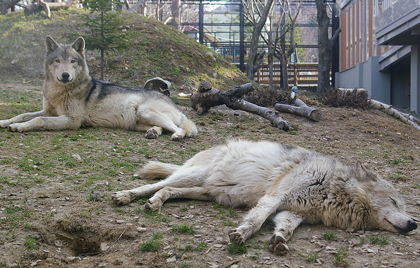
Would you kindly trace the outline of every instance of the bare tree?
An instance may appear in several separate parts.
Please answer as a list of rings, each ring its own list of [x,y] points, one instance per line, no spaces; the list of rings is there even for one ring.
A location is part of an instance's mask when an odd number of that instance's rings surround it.
[[[319,53],[318,76],[318,82],[317,95],[320,96],[326,95],[330,87],[330,69],[332,57],[332,48],[333,44],[337,38],[340,31],[339,28],[330,39],[328,30],[330,21],[327,10],[328,10],[328,3],[324,0],[316,0],[317,11],[318,31],[318,48]]]
[[[172,15],[172,19],[171,22],[172,26],[179,30],[180,27],[180,10],[181,4],[180,6],[181,1],[179,0],[172,0],[171,11]]]
[[[281,63],[281,71],[282,83],[281,87],[285,90],[288,89],[288,74],[287,70],[289,59],[292,54],[295,50],[296,46],[295,39],[295,27],[296,23],[300,10],[300,5],[295,5],[295,9],[292,9],[289,0],[280,0],[279,5],[280,9],[278,14],[273,13],[270,19],[275,22],[273,28],[269,29],[269,40],[265,40],[272,54],[271,56],[269,51],[269,65],[272,59],[270,61],[270,56],[276,57]],[[288,48],[286,45],[286,34],[289,38],[289,42]],[[272,85],[272,76],[270,73],[270,85]],[[274,33],[275,35],[274,39],[271,37]]]
[[[258,54],[258,45],[262,30],[266,22],[268,16],[273,6],[274,0],[244,0],[242,2],[244,6],[244,15],[246,19],[252,23],[254,27],[251,39],[246,70],[247,76],[250,80],[254,80],[254,74],[257,69],[259,65],[260,54]]]

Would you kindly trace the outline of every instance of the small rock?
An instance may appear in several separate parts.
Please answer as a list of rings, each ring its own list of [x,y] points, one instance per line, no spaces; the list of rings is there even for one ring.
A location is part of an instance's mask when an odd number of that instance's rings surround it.
[[[105,267],[109,264],[107,263],[101,263],[97,266],[100,267]]]
[[[125,223],[125,220],[116,220],[116,223],[120,224]]]
[[[109,249],[109,245],[106,243],[101,243],[100,245],[101,251],[107,251],[105,250]]]
[[[173,257],[166,259],[167,264],[168,263],[172,263],[176,261],[176,257],[174,255]]]
[[[208,262],[207,264],[211,265],[208,267],[213,268],[219,268],[219,264],[212,262]]]
[[[401,255],[399,256],[405,255],[403,253],[399,252],[393,252],[394,255]]]
[[[33,267],[37,266],[37,262],[31,262],[30,266]]]
[[[79,154],[75,153],[72,153],[72,157],[78,161],[81,162],[82,160],[82,159]]]
[[[139,232],[146,232],[147,229],[143,227],[138,227],[137,230]]]

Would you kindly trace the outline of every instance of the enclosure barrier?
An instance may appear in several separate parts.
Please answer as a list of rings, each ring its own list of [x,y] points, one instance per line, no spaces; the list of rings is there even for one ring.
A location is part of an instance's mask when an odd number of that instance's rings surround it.
[[[297,63],[293,64],[288,64],[288,85],[299,85],[312,86],[317,85],[318,81],[318,63]],[[269,84],[269,77],[270,77],[268,64],[262,64],[258,69],[254,77],[255,82],[262,84]],[[281,64],[273,64],[273,84],[281,84]]]

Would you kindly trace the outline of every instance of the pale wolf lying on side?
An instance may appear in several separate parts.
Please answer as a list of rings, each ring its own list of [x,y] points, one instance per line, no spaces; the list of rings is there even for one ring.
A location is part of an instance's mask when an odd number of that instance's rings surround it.
[[[43,86],[43,111],[22,114],[7,120],[0,120],[0,127],[8,127],[9,130],[22,132],[42,129],[49,130],[77,129],[82,126],[98,126],[120,128],[135,131],[146,131],[146,138],[156,138],[161,134],[163,129],[173,132],[171,139],[178,140],[183,138],[196,136],[197,130],[195,124],[184,115],[170,98],[153,90],[127,88],[95,80],[90,75],[85,56],[85,41],[81,36],[70,45],[57,44],[49,35],[46,39],[47,55],[44,64],[44,70],[45,80]]]
[[[200,152],[180,166],[156,162],[149,162],[138,173],[143,179],[168,178],[154,184],[145,185],[135,189],[113,193],[113,200],[120,205],[129,203],[135,199],[153,195],[145,205],[146,209],[159,210],[163,203],[170,198],[186,198],[216,202],[232,207],[247,206],[252,208],[239,227],[229,232],[231,242],[239,244],[243,243],[258,230],[270,215],[275,214],[274,221],[276,227],[270,241],[270,250],[282,255],[288,251],[286,243],[292,235],[294,230],[302,223],[313,224],[321,223],[343,229],[351,228],[368,230],[378,228],[399,233],[407,233],[417,228],[416,222],[406,214],[404,201],[392,185],[374,173],[367,170],[360,164],[353,166],[344,164],[332,157],[302,148],[269,142],[254,142],[238,140]]]

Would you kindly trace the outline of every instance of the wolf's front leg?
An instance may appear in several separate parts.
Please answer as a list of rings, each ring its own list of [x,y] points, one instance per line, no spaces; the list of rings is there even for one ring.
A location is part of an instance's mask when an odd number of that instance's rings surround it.
[[[229,238],[232,243],[238,244],[242,244],[253,234],[260,229],[262,225],[271,214],[275,213],[276,210],[281,202],[280,198],[277,196],[267,194],[260,199],[255,207],[249,211],[243,222],[240,226],[233,230],[229,231]]]
[[[40,116],[44,116],[46,112],[42,111],[37,111],[39,112],[24,113],[14,117],[10,119],[4,120],[0,120],[0,127],[3,128],[9,127],[11,124],[25,122],[33,119]]]
[[[301,216],[295,214],[289,211],[281,211],[274,217],[274,222],[276,226],[273,235],[270,240],[269,250],[279,255],[286,254],[289,250],[289,249],[286,243],[292,235],[294,230],[301,224],[303,220]]]
[[[81,119],[71,118],[67,116],[63,115],[62,116],[52,117],[37,117],[29,121],[20,123],[14,123],[8,126],[9,131],[19,132],[23,132],[42,129],[43,130],[56,130],[73,129],[75,130],[79,128],[81,124]]]

